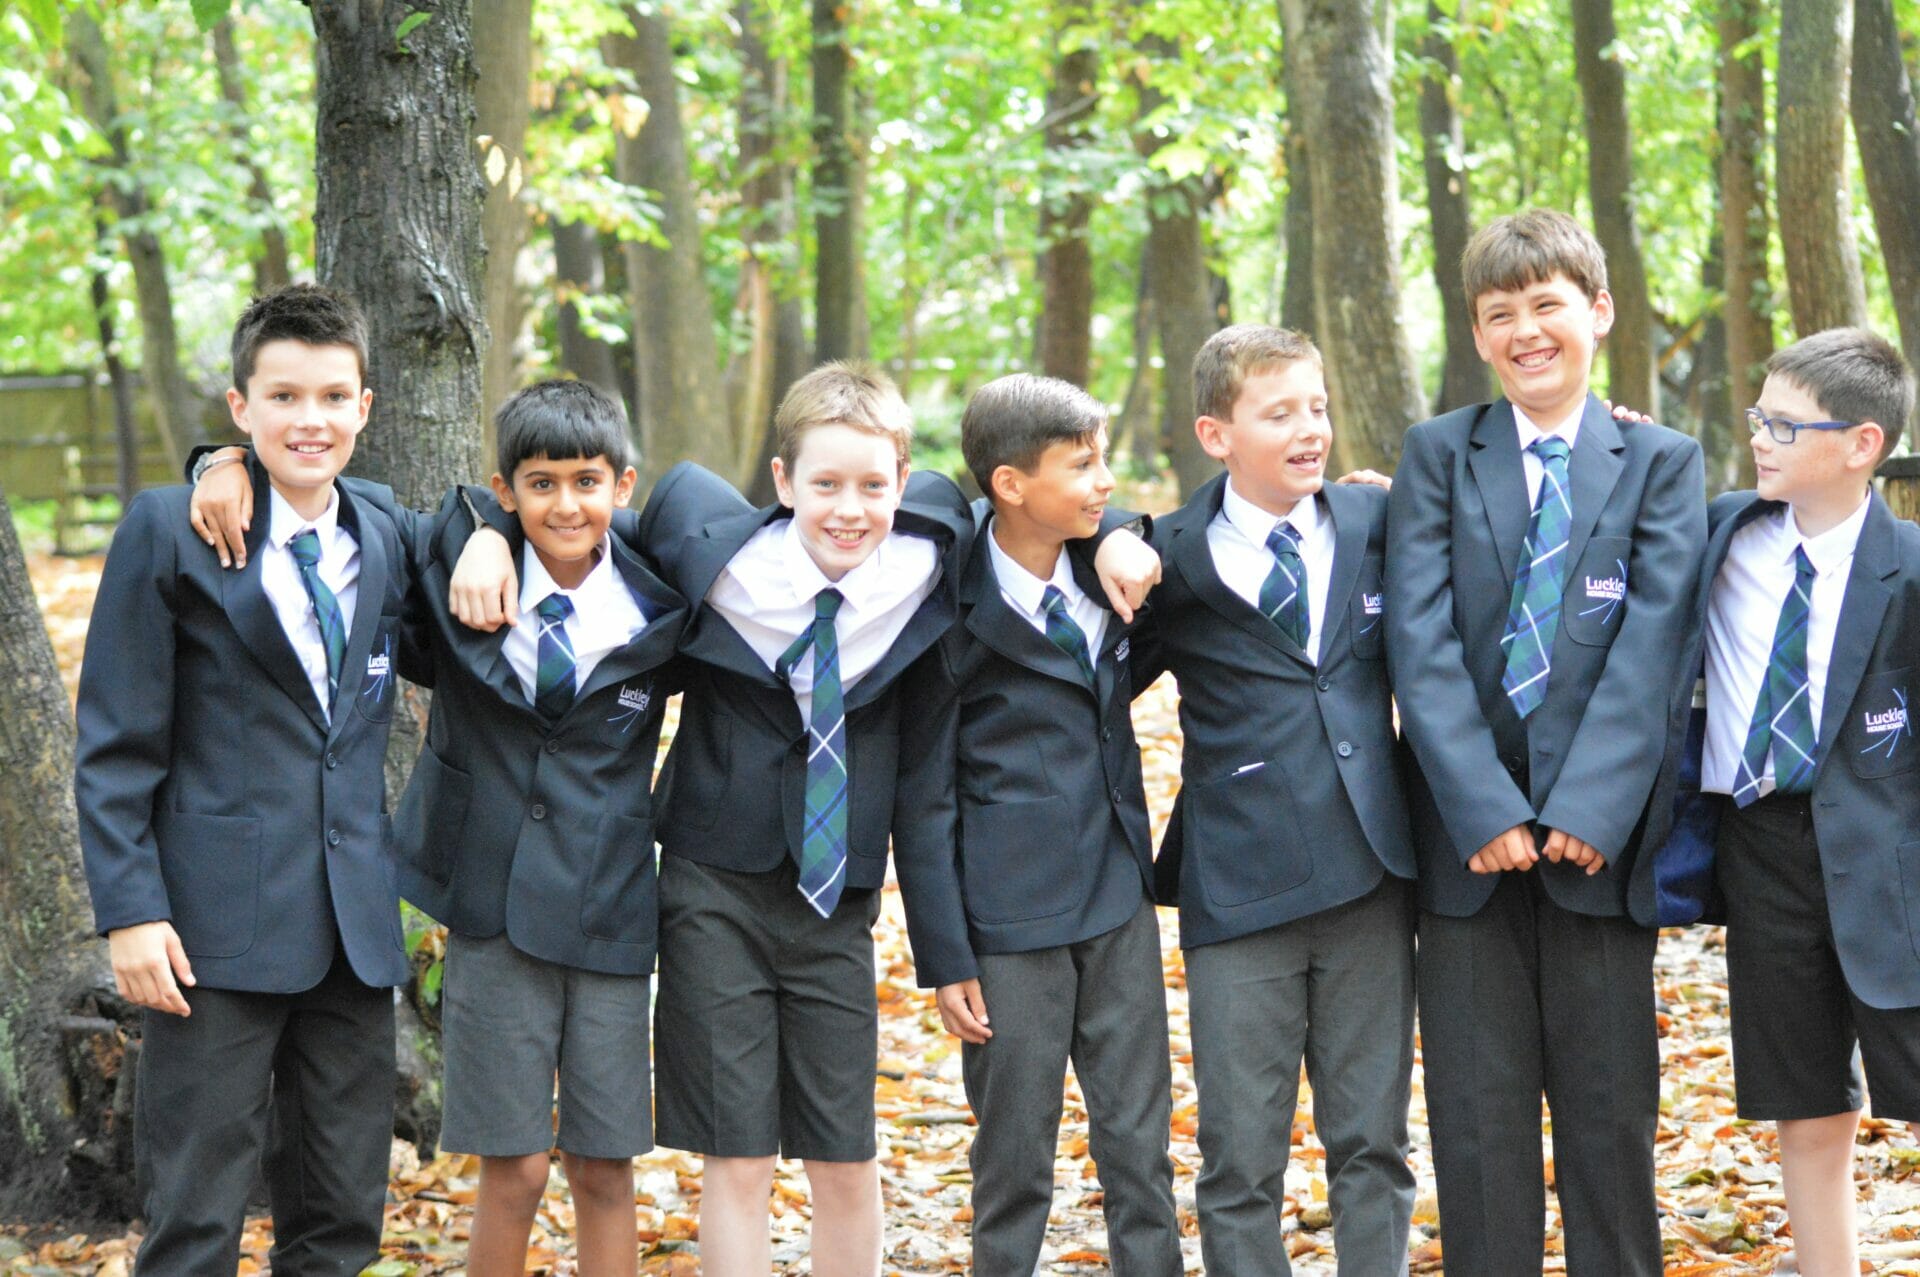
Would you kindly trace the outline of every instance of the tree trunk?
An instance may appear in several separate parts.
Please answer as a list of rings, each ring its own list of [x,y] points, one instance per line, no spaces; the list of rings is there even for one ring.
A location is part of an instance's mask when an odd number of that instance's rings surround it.
[[[1044,132],[1046,169],[1039,225],[1039,274],[1041,305],[1036,331],[1036,364],[1042,373],[1086,387],[1090,375],[1093,266],[1087,233],[1092,204],[1085,177],[1077,171],[1076,156],[1091,142],[1090,124],[1097,101],[1098,54],[1082,33],[1072,34],[1089,20],[1088,8],[1079,0],[1062,0],[1057,9],[1055,76],[1048,90]],[[1067,37],[1077,41],[1070,49],[1061,44]]]
[[[579,379],[593,385],[617,400],[625,401],[624,387],[616,368],[614,347],[592,336],[583,328],[578,298],[605,296],[608,289],[598,231],[588,224],[555,218],[550,221],[555,263],[555,289],[558,296],[557,323],[561,367]]]
[[[104,948],[96,938],[80,863],[71,771],[75,737],[72,715],[4,494],[0,492],[0,1220],[125,1220],[135,1211],[130,1136],[134,1051],[126,1039],[137,1014],[114,996]]]
[[[870,86],[863,82],[856,82],[853,94],[853,124],[850,136],[849,203],[851,259],[851,308],[852,358],[863,361],[871,359],[871,326],[867,287],[867,265],[864,251],[866,221],[870,205],[868,192],[872,166],[870,161],[873,127],[873,104]]]
[[[104,270],[96,269],[91,274],[90,293],[104,365],[108,376],[117,458],[116,484],[123,510],[140,488],[140,443],[134,409],[131,378],[122,359],[112,314],[110,283]],[[103,262],[108,258],[109,231],[103,214],[97,207],[95,217],[96,244]]]
[[[855,225],[853,211],[851,61],[842,0],[811,0],[811,66],[813,82],[813,162],[812,177],[816,246],[815,287],[815,355],[819,361],[849,358],[854,352]]]
[[[1781,8],[1778,67],[1776,76],[1779,224],[1794,328],[1801,337],[1835,326],[1864,324],[1866,316],[1864,287],[1852,219],[1847,170],[1848,83],[1853,15],[1853,0],[1785,0]]]
[[[609,63],[630,71],[651,110],[635,138],[616,133],[616,168],[619,181],[657,193],[665,246],[636,242],[626,245],[638,387],[638,419],[643,449],[643,490],[675,463],[690,458],[725,476],[733,472],[738,459],[727,411],[703,261],[701,229],[689,172],[669,28],[661,8],[627,7],[634,34],[608,37],[605,48]]]
[[[1284,327],[1311,335],[1317,326],[1313,278],[1311,176],[1308,154],[1311,143],[1302,116],[1303,91],[1299,88],[1296,50],[1283,40],[1281,55],[1283,84],[1286,96],[1285,139],[1286,191],[1283,207],[1283,227],[1284,277],[1281,304],[1281,322]]]
[[[1688,396],[1698,424],[1698,438],[1704,454],[1708,493],[1715,494],[1740,486],[1740,460],[1743,453],[1751,464],[1744,420],[1739,414],[1746,404],[1735,404],[1728,358],[1728,329],[1724,307],[1709,310],[1702,323],[1702,330],[1693,347],[1693,364],[1688,379]],[[1702,281],[1708,297],[1724,293],[1725,277],[1723,247],[1719,237],[1712,237],[1702,269]]]
[[[1891,0],[1855,0],[1852,103],[1853,123],[1889,285],[1908,363],[1920,368],[1920,134],[1911,81],[1901,55],[1901,45]]]
[[[1606,255],[1608,280],[1615,311],[1614,327],[1605,342],[1608,362],[1610,398],[1655,416],[1660,416],[1653,316],[1646,271],[1632,205],[1632,155],[1624,70],[1614,50],[1617,38],[1612,0],[1571,0],[1576,71],[1583,99],[1588,161],[1588,185],[1596,235]]]
[[[263,219],[259,251],[252,260],[255,294],[259,297],[285,285],[291,280],[286,235],[274,205],[271,190],[247,124],[250,114],[244,75],[234,41],[232,17],[223,15],[213,28],[212,39],[222,96],[232,111],[234,158],[249,177],[248,199],[256,215]]]
[[[1308,134],[1317,311],[1316,337],[1326,359],[1336,431],[1335,452],[1340,465],[1392,470],[1406,428],[1426,415],[1426,406],[1401,321],[1398,255],[1393,220],[1397,203],[1392,105],[1386,55],[1379,38],[1374,0],[1281,0],[1285,38],[1296,54],[1297,106]]]
[[[1463,292],[1460,260],[1472,231],[1463,127],[1454,103],[1461,86],[1452,20],[1435,0],[1429,0],[1422,56],[1427,65],[1421,83],[1419,114],[1427,201],[1434,248],[1434,277],[1442,308],[1445,350],[1440,389],[1434,406],[1437,413],[1489,398],[1487,367],[1479,357],[1473,340],[1471,316]]]
[[[1163,362],[1161,435],[1183,499],[1218,472],[1218,463],[1203,452],[1193,429],[1198,412],[1192,395],[1192,361],[1202,345],[1220,326],[1210,293],[1202,217],[1205,206],[1205,187],[1198,178],[1170,179],[1158,169],[1150,169],[1145,187],[1149,223],[1144,259],[1147,288]],[[1166,100],[1148,77],[1140,84],[1137,119],[1150,117]],[[1141,128],[1135,132],[1136,149],[1148,160],[1172,139]],[[1155,62],[1170,59],[1173,49],[1162,37],[1148,36],[1142,43],[1143,52]]]
[[[1725,292],[1724,316],[1730,399],[1736,412],[1757,402],[1764,377],[1764,366],[1773,351],[1773,296],[1768,263],[1770,229],[1765,164],[1767,134],[1764,57],[1754,38],[1763,9],[1761,0],[1721,0],[1718,23],[1721,157],[1719,163]],[[1732,435],[1737,485],[1751,484],[1754,472],[1743,419],[1709,424]]]
[[[484,300],[489,338],[483,365],[482,400],[484,451],[494,453],[493,413],[518,384],[524,360],[520,339],[528,304],[515,267],[528,230],[528,209],[522,186],[525,138],[529,116],[533,0],[492,0],[483,9],[484,19],[473,26],[473,64],[477,74],[475,134],[491,139],[485,156],[498,149],[501,178],[489,184],[483,208],[482,228],[486,251]]]
[[[102,164],[118,175],[105,181],[108,198],[122,228],[122,237],[133,272],[142,339],[142,370],[160,438],[174,469],[182,462],[182,446],[201,437],[200,405],[182,372],[165,254],[157,235],[147,227],[152,209],[148,190],[131,173],[129,135],[118,106],[105,36],[87,9],[75,7],[68,14],[69,49],[77,75],[80,101],[91,125],[108,141],[109,157]]]

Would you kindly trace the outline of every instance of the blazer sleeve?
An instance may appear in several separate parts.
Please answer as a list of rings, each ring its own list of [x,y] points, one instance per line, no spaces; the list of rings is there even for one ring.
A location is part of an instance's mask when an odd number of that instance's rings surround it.
[[[1633,534],[1625,612],[1592,695],[1588,698],[1559,776],[1540,816],[1541,824],[1578,836],[1612,860],[1626,847],[1663,765],[1672,688],[1649,689],[1649,675],[1659,671],[1692,684],[1695,673],[1674,657],[1685,650],[1706,549],[1706,512],[1703,456],[1697,442],[1682,440],[1654,465]]]
[[[78,692],[74,788],[83,858],[99,933],[172,917],[161,869],[153,819],[156,795],[171,765],[176,638],[178,551],[187,529],[168,526],[170,513],[154,491],[131,502],[113,540],[92,611]]]
[[[958,687],[945,642],[924,653],[902,678],[902,718],[914,728],[904,734],[900,774],[896,789],[893,833],[895,862],[918,983],[922,988],[936,988],[978,977],[979,969],[970,944],[960,872],[957,803],[957,731],[959,712]]]
[[[1389,499],[1385,589],[1389,668],[1405,740],[1409,741],[1462,865],[1495,836],[1535,818],[1533,808],[1500,761],[1492,731],[1484,717],[1453,619],[1452,550],[1452,503],[1447,462],[1427,431],[1417,427],[1408,432]]]
[[[617,515],[613,531],[656,566],[667,584],[684,594],[681,550],[687,538],[698,533],[706,524],[720,518],[752,512],[753,507],[731,485],[712,472],[692,462],[679,462],[657,481],[637,519],[631,522]]]

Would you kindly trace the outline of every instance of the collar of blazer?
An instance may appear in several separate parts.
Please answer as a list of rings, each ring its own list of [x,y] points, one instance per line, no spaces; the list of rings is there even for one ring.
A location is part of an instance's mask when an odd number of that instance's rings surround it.
[[[1224,583],[1214,563],[1206,530],[1221,509],[1227,478],[1224,472],[1202,486],[1184,506],[1158,523],[1171,534],[1165,559],[1200,600],[1225,619],[1259,641],[1304,664],[1311,665],[1304,650],[1287,637],[1278,626]]]
[[[265,469],[250,452],[247,464],[253,484],[255,517],[246,537],[247,563],[243,569],[220,571],[222,603],[239,637],[272,678],[305,711],[318,730],[330,736],[338,733],[351,716],[335,712],[330,723],[261,582],[262,551],[268,536],[271,483]],[[354,620],[349,632],[335,707],[349,703],[338,698],[359,695],[361,681],[352,674],[365,668],[378,625],[387,588],[388,566],[386,541],[363,516],[362,504],[345,485],[335,485],[339,495],[339,523],[354,535],[360,556]]]
[[[1512,404],[1503,397],[1484,407],[1471,429],[1469,465],[1482,498],[1507,585],[1511,588],[1531,515]],[[1624,467],[1621,455],[1627,445],[1609,412],[1597,397],[1588,393],[1569,467],[1571,518],[1566,563],[1576,564]]]
[[[959,598],[966,628],[987,647],[1015,663],[1043,675],[1082,687],[1086,686],[1077,663],[1009,605],[992,570],[990,547],[991,521],[989,517],[976,534],[961,575]],[[1111,655],[1130,629],[1110,615],[1103,632],[1101,651],[1095,655],[1096,687],[1089,690],[1104,704],[1115,677]],[[1072,555],[1067,556],[1076,584],[1102,609],[1111,612],[1097,577]]]

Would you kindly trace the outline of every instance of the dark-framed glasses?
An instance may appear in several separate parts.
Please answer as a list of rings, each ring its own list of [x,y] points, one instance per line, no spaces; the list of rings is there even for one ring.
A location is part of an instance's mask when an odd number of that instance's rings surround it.
[[[1774,442],[1790,445],[1794,443],[1797,432],[1803,430],[1842,430],[1852,428],[1860,423],[1838,421],[1798,422],[1765,416],[1758,407],[1749,407],[1743,411],[1751,433],[1757,434],[1764,428]]]

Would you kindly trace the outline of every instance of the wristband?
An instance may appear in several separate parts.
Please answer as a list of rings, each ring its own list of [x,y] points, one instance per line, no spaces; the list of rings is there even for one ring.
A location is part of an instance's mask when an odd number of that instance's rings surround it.
[[[236,463],[245,460],[245,456],[225,455],[218,450],[204,455],[195,461],[191,473],[192,483],[197,485],[207,473],[223,464]]]

